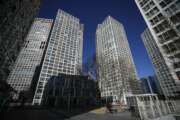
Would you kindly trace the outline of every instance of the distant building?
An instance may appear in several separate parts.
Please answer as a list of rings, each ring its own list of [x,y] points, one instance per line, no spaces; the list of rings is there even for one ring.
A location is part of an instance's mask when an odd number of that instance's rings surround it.
[[[32,23],[33,22],[39,8],[40,4],[40,0],[1,0],[0,3],[0,9],[1,7],[0,14],[0,60],[0,79],[2,80],[6,80],[10,72],[11,71],[17,57],[23,44],[24,44],[24,41]]]
[[[96,32],[96,45],[97,65],[97,77],[99,84],[101,95],[101,97],[105,98],[106,100],[110,98],[114,102],[120,102],[124,104],[126,104],[125,96],[126,94],[139,93],[137,90],[138,86],[137,76],[130,49],[126,35],[123,25],[119,22],[110,16],[108,16],[104,21],[103,23],[98,25]]]
[[[167,97],[170,96],[179,96],[178,90],[179,92],[180,88],[179,86],[180,82],[180,0],[135,0],[138,7],[147,25],[149,30],[146,30],[144,39],[147,41],[153,41],[153,45],[150,46],[155,46],[156,52],[157,50],[157,55],[155,54],[152,56],[155,57],[152,64],[156,64],[155,68],[158,75],[157,76],[161,83],[164,93]],[[158,69],[157,66],[161,66]],[[157,61],[154,60],[156,59]]]
[[[58,107],[62,109],[73,109],[77,108],[84,109],[88,107],[92,107],[96,102],[96,82],[88,77],[89,76],[74,75],[70,75],[60,74],[57,76],[52,76],[48,81],[45,88],[43,98],[44,96],[43,103],[43,104],[49,106],[54,107]]]
[[[73,75],[79,75],[82,69],[82,60],[83,40],[83,25],[81,24],[79,19],[61,10],[58,10],[57,14],[52,30],[46,53],[45,52],[45,57],[43,62],[41,72],[40,70],[40,75],[35,93],[34,99],[33,100],[33,104],[40,105],[42,100],[44,89],[45,86],[48,80],[53,76],[57,76],[59,73]]]
[[[48,38],[51,28],[53,20],[50,19],[36,18],[33,24],[32,25],[24,44],[24,45],[21,50],[16,61],[13,69],[8,77],[7,82],[19,93],[22,91],[29,91],[32,83],[33,77],[35,73],[36,67],[41,64],[40,63],[42,59],[43,54],[47,43]],[[18,96],[15,96],[16,100]]]
[[[162,89],[164,95],[167,96],[178,96],[179,94],[177,93],[179,88],[178,89],[178,85],[175,82],[171,73],[164,59],[164,58],[161,53],[152,35],[148,29],[146,29],[142,34],[141,36],[148,53],[149,57],[151,60],[153,64],[155,69],[155,73]]]
[[[161,92],[161,88],[157,88],[161,86],[158,85],[158,81],[156,77],[157,76],[149,76],[147,77],[141,78],[141,85],[143,93],[144,94],[149,94],[147,93],[152,94],[160,94],[158,95],[163,94]]]

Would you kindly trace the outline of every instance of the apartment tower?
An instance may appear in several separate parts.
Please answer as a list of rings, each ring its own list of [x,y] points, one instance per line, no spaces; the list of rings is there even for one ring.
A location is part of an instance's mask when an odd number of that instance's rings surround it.
[[[146,29],[142,34],[141,36],[148,53],[149,57],[151,60],[155,69],[156,77],[157,75],[157,80],[158,80],[163,91],[163,94],[167,96],[174,96],[178,95],[178,86],[175,82],[171,73],[166,63],[164,58],[161,53],[149,29]]]
[[[119,22],[110,16],[108,16],[104,21],[102,24],[99,24],[96,32],[96,45],[97,65],[97,73],[98,77],[97,77],[99,84],[101,95],[106,101],[119,102],[125,103],[126,105],[125,95],[127,94],[138,93],[138,85],[137,76],[130,49],[126,35],[123,25]]]
[[[180,1],[178,0],[135,0],[138,7],[145,21],[148,26],[150,33],[147,34],[147,31],[145,34],[150,37],[150,39],[155,43],[150,43],[154,45],[150,45],[158,47],[157,54],[160,58],[164,68],[159,68],[159,70],[156,66],[157,72],[161,69],[165,69],[165,71],[160,70],[162,71],[161,72],[159,76],[164,76],[162,75],[170,76],[166,78],[164,77],[164,82],[161,86],[163,87],[164,93],[167,96],[174,96],[178,95],[179,87],[175,87],[180,84]],[[162,80],[161,82],[162,84],[163,79],[162,77],[158,80]],[[155,64],[157,65],[158,61],[157,60]],[[151,35],[147,35],[150,34],[151,32]],[[154,60],[156,59],[155,57]]]
[[[76,75],[80,73],[82,69],[82,59],[83,39],[83,25],[81,24],[79,19],[61,10],[58,10],[57,14],[51,34],[47,49],[40,74],[40,75],[35,93],[33,101],[34,106],[35,105],[39,105],[42,103],[43,93],[46,84],[49,79],[53,76],[58,76],[59,73],[72,75]]]
[[[29,91],[32,83],[33,77],[35,73],[36,67],[40,64],[45,48],[51,28],[53,20],[50,19],[36,18],[34,22],[31,27],[24,44],[17,59],[13,68],[13,69],[8,77],[7,82],[16,90],[17,90],[19,94],[22,91]],[[14,97],[17,98],[17,96]]]

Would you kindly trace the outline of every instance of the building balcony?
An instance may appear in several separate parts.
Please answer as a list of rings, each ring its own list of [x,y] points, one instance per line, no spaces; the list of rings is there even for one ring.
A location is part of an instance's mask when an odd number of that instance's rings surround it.
[[[141,0],[143,1],[139,1],[140,6],[143,7],[147,5],[147,3],[148,5],[150,1],[148,0]]]
[[[173,6],[171,5],[175,4],[176,1],[174,1],[176,0],[172,1],[163,8],[165,10],[171,7],[169,6]],[[161,0],[159,3],[163,2],[163,0]]]
[[[164,33],[158,36],[159,38],[159,42],[161,45],[159,46],[163,46],[168,44],[174,42],[179,39],[179,38],[175,32],[174,30],[172,33],[172,29],[170,34],[168,33],[169,34],[167,37],[167,33],[163,32]]]
[[[162,46],[167,45],[171,43],[172,43],[177,40],[177,36],[176,38],[171,39],[160,44],[160,47],[164,47]]]
[[[157,6],[153,5],[155,6],[151,6],[151,8],[146,11],[145,10],[145,14],[146,14],[155,8]]]
[[[173,28],[167,27],[169,28],[166,28],[158,33],[157,32],[157,36],[158,36],[171,30]]]
[[[167,55],[167,57],[176,56],[174,55],[180,54],[180,50],[176,50],[176,51],[168,53],[166,53]]]
[[[167,13],[167,17],[170,18],[174,17],[175,16],[180,13],[180,9],[179,9],[175,11],[170,11],[165,13]]]
[[[160,13],[160,11],[156,11],[158,12],[154,12],[156,13],[150,16],[147,16],[147,17],[150,21],[152,19]]]

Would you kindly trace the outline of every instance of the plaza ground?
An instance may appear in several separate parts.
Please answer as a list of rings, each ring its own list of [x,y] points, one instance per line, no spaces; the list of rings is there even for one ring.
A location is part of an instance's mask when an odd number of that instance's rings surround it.
[[[94,110],[82,113],[71,115],[66,114],[62,112],[56,110],[44,109],[18,109],[16,110],[10,110],[2,115],[0,118],[4,118],[0,120],[137,120],[139,119],[132,118],[130,112],[126,111],[119,113],[112,113],[114,114],[109,113],[105,113],[98,111],[97,114]]]

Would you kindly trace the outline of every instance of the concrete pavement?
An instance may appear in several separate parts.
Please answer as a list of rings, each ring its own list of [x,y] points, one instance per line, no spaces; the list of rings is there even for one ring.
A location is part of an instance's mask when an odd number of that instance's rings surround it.
[[[47,109],[19,109],[21,110],[15,109],[17,110],[12,110],[7,112],[2,116],[1,117],[0,116],[1,120],[137,120],[139,119],[132,118],[129,112],[113,113],[115,114],[108,113],[100,114],[92,112],[92,111],[84,113],[81,113],[73,115],[68,116],[70,115],[64,113],[60,111]]]
[[[135,118],[132,118],[129,112],[125,112],[110,114],[112,113],[101,114],[97,114],[89,112],[87,113],[82,114],[75,116],[72,117],[64,120],[139,120]]]

